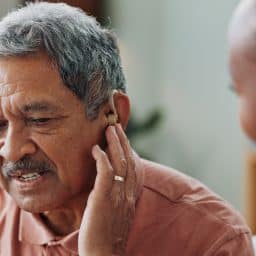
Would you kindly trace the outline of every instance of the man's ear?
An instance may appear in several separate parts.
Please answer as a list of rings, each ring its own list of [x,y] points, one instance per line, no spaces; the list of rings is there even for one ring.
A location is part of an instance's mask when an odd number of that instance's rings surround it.
[[[121,124],[124,130],[127,126],[130,114],[130,104],[129,97],[124,93],[116,90],[115,89],[109,99],[108,106],[109,106],[109,110],[107,114],[107,120],[109,125],[112,125],[117,122]]]

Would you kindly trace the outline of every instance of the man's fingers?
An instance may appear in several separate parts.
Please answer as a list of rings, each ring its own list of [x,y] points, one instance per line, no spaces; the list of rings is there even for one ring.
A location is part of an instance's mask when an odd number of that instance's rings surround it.
[[[116,131],[117,134],[122,148],[125,156],[127,158],[132,156],[132,152],[129,141],[126,136],[120,124],[119,123],[115,125]]]
[[[112,186],[113,178],[113,169],[111,165],[108,157],[106,153],[97,145],[95,145],[92,149],[92,155],[96,162],[97,175],[96,178],[94,187],[95,193],[106,193],[110,192]]]
[[[118,252],[124,250],[126,243],[130,225],[134,215],[135,199],[136,178],[135,171],[135,165],[132,151],[128,141],[122,129],[119,125],[107,127],[106,133],[106,137],[108,145],[108,149],[107,153],[101,150],[98,146],[94,146],[92,150],[93,157],[96,161],[97,172],[98,172],[95,183],[95,187],[93,193],[93,197],[95,204],[99,204],[95,201],[95,197],[102,199],[102,194],[109,196],[110,201],[105,200],[100,202],[107,202],[107,205],[111,211],[111,216],[113,219],[112,227],[113,245],[114,251]],[[123,177],[125,180],[114,180],[115,175]]]
[[[113,166],[115,175],[117,175],[125,178],[126,177],[127,165],[127,160],[126,160],[124,152],[118,136],[116,130],[115,126],[109,126],[106,131],[106,135],[108,146],[108,152],[110,159],[111,163]]]
[[[125,184],[126,196],[129,203],[133,204],[135,200],[135,194],[137,183],[135,168],[135,163],[132,150],[130,146],[130,144],[120,124],[116,124],[116,131],[120,141],[121,147],[122,145],[123,150],[127,163],[126,183]]]

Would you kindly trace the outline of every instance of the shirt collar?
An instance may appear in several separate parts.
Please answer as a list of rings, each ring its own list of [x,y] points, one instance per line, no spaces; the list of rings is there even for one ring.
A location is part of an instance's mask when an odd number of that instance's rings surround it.
[[[49,246],[54,245],[61,245],[67,250],[73,253],[78,253],[78,230],[75,231],[63,237],[57,236],[52,233],[46,226],[43,222],[38,214],[34,214],[21,210],[20,216],[19,233],[19,241],[28,243],[36,245],[43,245],[48,244]]]

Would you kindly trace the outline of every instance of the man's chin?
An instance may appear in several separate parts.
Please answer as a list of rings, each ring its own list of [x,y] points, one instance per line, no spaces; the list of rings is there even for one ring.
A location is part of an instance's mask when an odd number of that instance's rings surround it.
[[[53,201],[46,198],[32,197],[28,196],[24,197],[15,197],[13,196],[14,199],[19,208],[20,208],[25,211],[33,213],[39,213],[52,210],[58,207],[59,205],[54,202]]]
[[[46,206],[41,204],[39,205],[35,203],[21,203],[17,202],[18,207],[25,211],[32,213],[39,213],[49,210],[49,207]]]

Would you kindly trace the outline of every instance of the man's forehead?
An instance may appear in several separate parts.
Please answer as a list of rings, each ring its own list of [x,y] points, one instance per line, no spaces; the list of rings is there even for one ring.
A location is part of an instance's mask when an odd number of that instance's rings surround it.
[[[34,82],[32,83],[43,81],[47,82],[53,80],[61,84],[62,80],[57,69],[46,54],[38,54],[33,55],[23,56],[1,57],[0,60],[0,85],[4,85],[5,83],[12,84],[20,82],[20,81],[25,82]]]
[[[47,56],[43,55],[37,55],[39,56],[20,57],[0,58],[0,101],[5,104],[6,103],[17,106],[19,110],[26,112],[44,111],[55,111],[59,110],[65,112],[69,111],[70,106],[76,104],[78,100],[71,90],[65,86],[56,67],[54,67]]]
[[[45,83],[41,84],[39,80],[37,79],[26,80],[18,79],[8,79],[8,81],[2,81],[0,77],[0,97],[7,97],[19,94],[25,94],[37,96],[42,96],[46,94],[47,94],[47,87],[42,85]],[[49,92],[49,94],[51,94],[50,89],[52,88],[48,88]]]
[[[0,81],[0,97],[7,97],[16,93],[17,91],[17,87],[15,86],[10,86],[10,84],[2,82],[2,84]]]
[[[62,92],[64,87],[62,80],[57,70],[50,64],[48,59],[42,54],[42,58],[37,56],[35,57],[31,56],[27,57],[16,57],[0,58],[0,97],[7,97],[19,93],[26,93],[37,96],[37,94],[47,95],[51,95],[53,93],[57,94]]]

